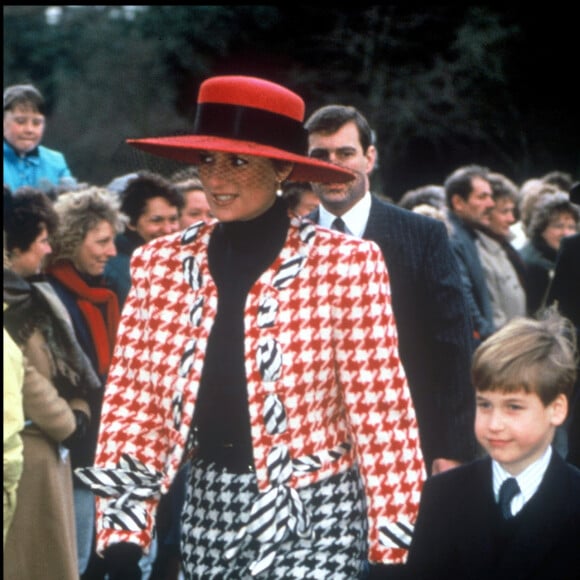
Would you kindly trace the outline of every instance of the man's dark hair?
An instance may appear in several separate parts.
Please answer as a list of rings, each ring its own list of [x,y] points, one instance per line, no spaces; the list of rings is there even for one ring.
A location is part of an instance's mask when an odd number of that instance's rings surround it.
[[[460,167],[451,173],[445,180],[444,187],[448,206],[452,211],[453,207],[451,202],[454,195],[459,195],[466,201],[473,189],[472,180],[477,177],[482,179],[488,181],[489,168],[473,164]]]
[[[354,122],[358,130],[360,142],[364,153],[370,146],[374,144],[374,136],[367,120],[355,107],[338,105],[327,105],[316,110],[307,120],[304,126],[309,134],[314,133],[332,134],[349,122]]]

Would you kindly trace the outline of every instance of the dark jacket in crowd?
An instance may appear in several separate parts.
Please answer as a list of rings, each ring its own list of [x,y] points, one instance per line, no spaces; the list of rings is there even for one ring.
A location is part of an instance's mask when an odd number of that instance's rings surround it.
[[[428,469],[435,458],[445,458],[466,461],[475,457],[476,445],[473,430],[475,403],[470,378],[470,366],[472,342],[472,330],[456,261],[451,251],[446,229],[443,223],[384,202],[373,195],[369,218],[363,238],[374,241],[380,247],[388,268],[392,293],[392,304],[398,332],[400,356],[407,375],[418,421],[423,454]],[[316,209],[309,217],[318,223],[319,215]]]

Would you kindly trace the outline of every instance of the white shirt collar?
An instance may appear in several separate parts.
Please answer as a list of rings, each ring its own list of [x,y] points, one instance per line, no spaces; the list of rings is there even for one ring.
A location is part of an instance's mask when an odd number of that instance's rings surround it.
[[[552,454],[552,447],[549,445],[542,457],[530,465],[522,472],[515,477],[521,492],[515,496],[511,505],[512,515],[517,514],[535,493],[540,485],[549,464]],[[502,483],[507,479],[513,476],[506,471],[498,462],[492,459],[492,467],[493,489],[496,501],[498,500],[499,492]]]
[[[370,192],[368,192],[349,210],[345,214],[341,216],[346,226],[347,233],[359,238],[362,238],[365,229],[367,224],[372,200]],[[331,228],[332,223],[337,216],[331,213],[320,204],[319,207],[319,224],[324,227]]]

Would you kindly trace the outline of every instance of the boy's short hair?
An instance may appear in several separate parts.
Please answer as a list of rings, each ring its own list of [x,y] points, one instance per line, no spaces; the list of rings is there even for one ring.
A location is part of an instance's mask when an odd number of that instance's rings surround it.
[[[21,84],[17,85],[13,85],[6,88],[3,95],[3,111],[10,111],[19,105],[29,106],[39,113],[45,115],[45,101],[39,90],[34,86],[30,84]]]
[[[472,366],[472,381],[476,390],[481,392],[492,391],[514,392],[523,389],[526,393],[536,393],[546,407],[561,394],[571,397],[577,371],[576,337],[574,327],[570,321],[559,314],[554,306],[545,310],[540,319],[518,317],[513,319],[483,342],[475,351]]]

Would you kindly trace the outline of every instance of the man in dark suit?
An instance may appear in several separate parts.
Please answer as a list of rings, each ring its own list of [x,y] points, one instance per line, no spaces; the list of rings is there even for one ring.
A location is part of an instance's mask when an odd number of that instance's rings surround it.
[[[477,447],[473,433],[474,399],[469,373],[472,350],[472,333],[457,264],[450,248],[445,226],[439,221],[416,214],[380,200],[369,192],[369,176],[376,161],[376,150],[372,142],[372,132],[364,116],[356,108],[332,105],[315,111],[305,124],[309,137],[309,155],[347,167],[358,176],[347,184],[314,185],[321,204],[309,217],[323,226],[332,227],[335,217],[343,218],[342,230],[349,234],[374,241],[381,249],[389,271],[392,294],[392,304],[398,331],[400,356],[407,375],[417,415],[422,447],[428,469],[434,474],[474,458]]]
[[[563,238],[560,245],[556,266],[547,299],[547,305],[556,304],[560,312],[574,324],[578,343],[580,346],[580,233]],[[571,412],[566,424],[568,439],[568,449],[566,460],[576,466],[580,468],[580,373],[579,371],[571,403]],[[580,205],[580,182],[576,182],[570,190],[570,202]]]
[[[476,244],[477,229],[481,227],[486,228],[490,227],[490,211],[495,205],[492,188],[488,178],[488,169],[474,164],[458,168],[446,178],[444,185],[449,212],[449,216],[453,229],[450,239],[452,249],[457,258],[464,290],[474,330],[475,346],[494,332],[493,309],[484,271]]]

